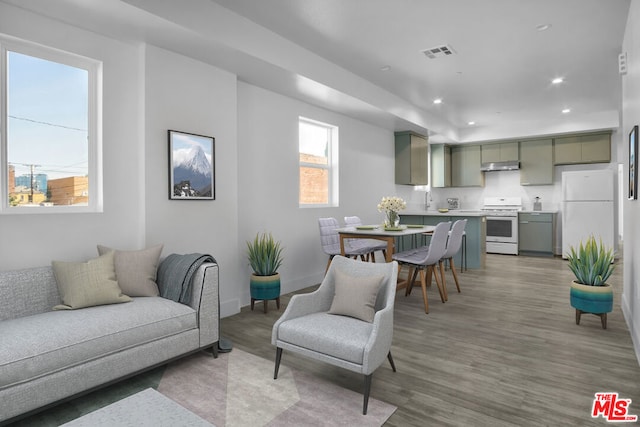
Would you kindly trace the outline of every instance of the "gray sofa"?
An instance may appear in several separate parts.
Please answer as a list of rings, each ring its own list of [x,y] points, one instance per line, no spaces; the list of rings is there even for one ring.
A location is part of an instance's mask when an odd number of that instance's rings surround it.
[[[61,302],[52,267],[41,267],[0,273],[0,424],[24,414],[128,376],[198,350],[211,348],[216,357],[219,337],[219,311],[218,264],[207,262],[199,267],[193,277],[193,285],[189,304],[182,304],[160,297],[134,297],[131,302],[90,307],[76,310],[51,311],[53,307]]]

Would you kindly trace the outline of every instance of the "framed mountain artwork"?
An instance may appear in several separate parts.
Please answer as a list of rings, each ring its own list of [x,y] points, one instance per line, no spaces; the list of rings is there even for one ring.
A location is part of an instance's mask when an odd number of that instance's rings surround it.
[[[172,130],[168,130],[169,160],[169,199],[178,200],[215,200],[215,138],[207,136]]]

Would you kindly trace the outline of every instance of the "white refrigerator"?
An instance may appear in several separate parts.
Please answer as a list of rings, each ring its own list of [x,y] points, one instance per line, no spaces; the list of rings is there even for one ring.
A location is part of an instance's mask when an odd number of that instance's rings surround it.
[[[589,171],[566,171],[562,173],[562,255],[565,259],[571,245],[578,248],[581,241],[585,240],[592,234],[598,242],[602,239],[603,244],[615,250],[614,243],[614,175],[612,170],[591,170]]]

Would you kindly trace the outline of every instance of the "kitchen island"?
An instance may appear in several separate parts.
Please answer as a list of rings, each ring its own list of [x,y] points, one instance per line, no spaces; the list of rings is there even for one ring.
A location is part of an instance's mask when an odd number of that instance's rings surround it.
[[[401,212],[401,224],[411,224],[436,225],[440,222],[447,221],[454,222],[459,219],[467,219],[466,231],[466,256],[467,260],[466,265],[467,268],[484,268],[486,255],[486,228],[485,213],[477,210],[453,210],[443,213],[433,210],[415,210],[409,209]],[[429,244],[426,235],[423,240],[417,242],[410,236],[402,238],[399,238],[397,243],[399,250],[405,250],[413,247],[411,246]],[[455,263],[459,270],[463,268],[462,249],[454,258]]]

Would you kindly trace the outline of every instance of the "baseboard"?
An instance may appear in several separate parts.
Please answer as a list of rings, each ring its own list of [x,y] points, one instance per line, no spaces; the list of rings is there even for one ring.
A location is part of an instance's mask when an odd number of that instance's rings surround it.
[[[231,316],[236,314],[240,312],[240,301],[237,299],[233,299],[226,301],[220,301],[220,317],[223,318]]]
[[[621,297],[621,307],[625,321],[629,330],[637,360],[640,366],[640,327],[635,327],[633,319],[633,314],[628,303],[628,301],[624,292]]]

